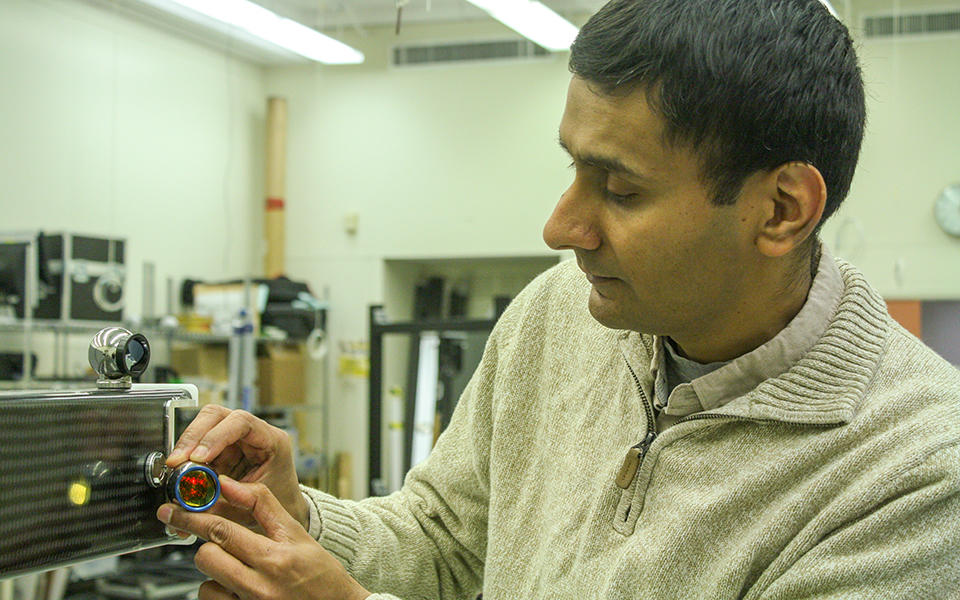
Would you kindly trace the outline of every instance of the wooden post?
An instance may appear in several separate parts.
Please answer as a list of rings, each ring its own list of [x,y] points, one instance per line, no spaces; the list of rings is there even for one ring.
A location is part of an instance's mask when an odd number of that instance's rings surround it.
[[[353,495],[352,492],[352,455],[347,452],[342,452],[336,454],[335,465],[335,478],[333,479],[334,489],[334,495],[341,499],[351,499]]]
[[[286,159],[287,104],[285,98],[271,97],[268,101],[266,148],[266,198],[264,222],[266,247],[265,252],[264,269],[266,277],[273,278],[285,273],[285,181]]]

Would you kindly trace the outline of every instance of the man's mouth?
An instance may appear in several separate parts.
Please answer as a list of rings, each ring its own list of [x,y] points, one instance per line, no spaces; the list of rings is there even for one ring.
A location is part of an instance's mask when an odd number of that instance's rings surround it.
[[[608,277],[596,274],[584,267],[578,256],[577,263],[579,268],[585,275],[587,279],[590,283],[594,285],[612,281],[617,278],[612,277]]]
[[[595,285],[613,281],[617,278],[606,277],[590,274],[592,273],[585,272],[587,280],[592,284]]]

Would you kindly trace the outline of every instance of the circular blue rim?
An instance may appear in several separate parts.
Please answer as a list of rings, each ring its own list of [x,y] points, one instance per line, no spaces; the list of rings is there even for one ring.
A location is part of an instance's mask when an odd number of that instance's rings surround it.
[[[175,498],[178,504],[186,510],[192,512],[202,512],[207,510],[213,506],[220,496],[220,484],[218,476],[211,468],[201,465],[193,465],[178,475],[173,487]],[[191,506],[182,499],[180,495],[179,486],[180,481],[183,477],[191,472],[200,470],[209,474],[214,482],[215,486],[215,493],[213,499],[208,503],[199,507],[195,507]]]

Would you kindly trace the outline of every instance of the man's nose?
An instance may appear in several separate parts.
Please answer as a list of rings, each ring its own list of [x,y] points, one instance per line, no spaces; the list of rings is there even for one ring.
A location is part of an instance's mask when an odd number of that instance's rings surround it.
[[[552,214],[544,226],[543,239],[550,248],[555,250],[566,249],[576,249],[595,250],[600,246],[601,240],[597,226],[595,209],[583,194],[576,180],[563,194],[557,204]]]

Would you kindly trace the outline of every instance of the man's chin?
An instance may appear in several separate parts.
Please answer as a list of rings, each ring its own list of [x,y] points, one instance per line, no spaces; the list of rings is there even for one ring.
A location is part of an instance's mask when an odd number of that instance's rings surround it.
[[[593,289],[588,299],[588,308],[592,317],[603,326],[615,330],[623,330],[634,331],[647,334],[653,334],[657,328],[646,326],[637,319],[641,311],[637,307],[618,301],[612,300],[609,296],[604,296]]]
[[[592,289],[589,297],[588,306],[589,311],[592,317],[602,325],[611,329],[630,329],[629,325],[622,312],[622,307],[615,301],[601,294],[595,288]]]

